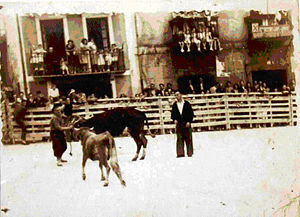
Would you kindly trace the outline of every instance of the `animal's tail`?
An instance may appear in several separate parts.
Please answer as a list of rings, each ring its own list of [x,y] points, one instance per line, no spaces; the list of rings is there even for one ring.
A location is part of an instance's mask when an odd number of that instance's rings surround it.
[[[151,137],[154,138],[156,135],[151,132],[151,130],[149,128],[148,118],[147,117],[145,119],[146,120],[146,124],[147,124],[147,132]],[[145,115],[146,116],[146,115]]]

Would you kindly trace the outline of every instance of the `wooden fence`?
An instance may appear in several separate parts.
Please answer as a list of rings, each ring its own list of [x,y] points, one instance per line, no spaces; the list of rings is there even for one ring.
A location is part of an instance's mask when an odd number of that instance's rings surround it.
[[[187,95],[183,97],[192,104],[195,115],[194,121],[192,125],[194,131],[215,130],[225,130],[245,128],[265,127],[295,125],[297,124],[297,110],[296,97],[295,93],[284,95],[277,93],[259,94],[261,93],[239,94],[223,94]],[[117,107],[133,107],[145,112],[148,118],[149,126],[151,130],[155,130],[158,134],[174,133],[175,126],[171,118],[171,108],[175,99],[173,95],[169,97],[151,97],[141,100],[134,98],[124,98],[99,100],[96,104],[85,104],[74,108],[74,115],[79,115],[84,117]],[[43,108],[32,108],[27,111],[25,122],[28,127],[27,140],[31,142],[45,141],[49,140],[49,133],[50,129],[49,125],[52,114],[50,107]],[[13,119],[13,110],[10,105],[6,103],[2,103],[3,143],[10,144],[14,144],[19,142],[21,137],[21,130]]]

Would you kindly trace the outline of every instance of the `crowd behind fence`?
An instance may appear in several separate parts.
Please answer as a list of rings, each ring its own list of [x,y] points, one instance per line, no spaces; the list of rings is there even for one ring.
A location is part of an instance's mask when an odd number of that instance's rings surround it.
[[[258,93],[226,93],[187,95],[184,96],[191,104],[195,114],[194,120],[192,124],[193,131],[199,132],[206,131],[241,129],[281,126],[295,126],[297,123],[297,113],[296,94],[293,92],[289,94],[275,93],[268,93],[264,94]],[[157,97],[146,97],[142,100],[139,98],[128,98],[100,99],[94,104],[84,104],[76,106],[73,110],[73,115],[77,115],[86,118],[113,108],[120,107],[133,107],[145,112],[148,119],[150,129],[158,134],[164,134],[175,133],[175,127],[174,123],[171,119],[171,110],[175,97],[173,96],[161,96]],[[25,118],[25,123],[27,126],[27,140],[31,142],[49,141],[50,128],[49,123],[52,116],[51,106],[41,107],[28,109]],[[14,144],[19,142],[21,137],[21,130],[13,118],[13,113],[12,104],[6,101],[1,104],[2,114],[2,129],[3,135],[2,142],[8,144]]]

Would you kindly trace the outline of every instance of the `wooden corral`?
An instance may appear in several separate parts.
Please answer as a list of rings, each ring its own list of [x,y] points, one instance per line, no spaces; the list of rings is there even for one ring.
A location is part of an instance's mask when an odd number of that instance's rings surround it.
[[[297,110],[296,97],[295,93],[284,95],[280,93],[266,93],[268,94],[254,93],[244,94],[238,93],[234,94],[220,93],[221,94],[185,95],[184,98],[190,102],[194,111],[195,115],[194,121],[192,125],[194,131],[223,130],[227,130],[245,128],[251,128],[281,126],[293,126],[297,124]],[[147,97],[143,99],[131,98],[105,99],[98,100],[95,104],[91,104],[79,105],[74,108],[74,115],[86,117],[117,107],[133,107],[146,112],[150,129],[158,134],[174,133],[175,126],[171,118],[171,108],[175,99],[173,95],[168,97]],[[49,125],[52,114],[50,106],[46,107],[28,109],[26,117],[27,131],[27,140],[33,142],[48,141],[50,136],[50,129]],[[6,144],[14,144],[19,142],[21,137],[21,130],[13,119],[13,112],[12,105],[7,103],[2,103],[1,107],[2,111],[2,126],[3,137],[2,142]]]

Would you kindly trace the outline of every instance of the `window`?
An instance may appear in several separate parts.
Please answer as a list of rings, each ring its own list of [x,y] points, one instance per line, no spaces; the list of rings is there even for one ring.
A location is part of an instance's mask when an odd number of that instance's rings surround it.
[[[109,34],[108,29],[108,19],[106,18],[87,18],[86,21],[89,40],[93,38],[98,49],[103,49],[110,48]]]
[[[50,46],[54,48],[54,52],[60,60],[61,57],[65,57],[65,44],[64,35],[63,20],[61,19],[53,19],[49,20],[40,20],[41,30],[43,45],[44,49],[48,50]]]

